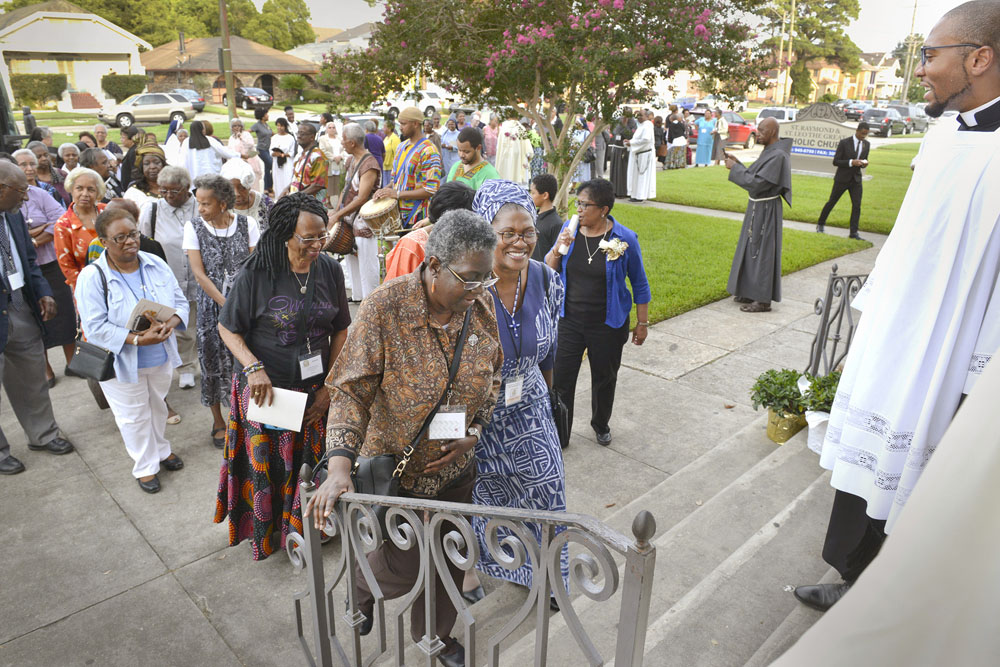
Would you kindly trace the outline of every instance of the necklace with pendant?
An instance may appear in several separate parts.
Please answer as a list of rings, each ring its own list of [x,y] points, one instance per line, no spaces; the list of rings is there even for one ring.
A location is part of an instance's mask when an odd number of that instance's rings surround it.
[[[600,250],[600,246],[598,241],[598,248],[592,253],[590,252],[589,245],[589,239],[585,234],[584,236],[586,249],[588,254],[588,265],[592,263],[592,260]],[[602,240],[610,228],[610,220],[606,224],[606,229],[604,233],[601,234]]]
[[[300,293],[304,295],[306,293],[309,280],[311,276],[311,265],[310,267],[304,284],[298,279],[298,275],[292,270],[292,274],[296,281],[299,286]]]

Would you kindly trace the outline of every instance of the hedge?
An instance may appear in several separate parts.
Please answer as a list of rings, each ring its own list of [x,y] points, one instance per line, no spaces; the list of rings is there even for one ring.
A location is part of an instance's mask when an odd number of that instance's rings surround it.
[[[147,79],[145,75],[128,75],[108,74],[101,77],[102,89],[119,103],[128,97],[135,94],[141,93],[146,87],[147,83]]]
[[[328,92],[316,89],[307,88],[301,92],[302,101],[309,103],[329,103],[333,101],[333,95]]]
[[[66,74],[13,74],[10,78],[11,88],[18,105],[26,105],[32,107],[40,106],[50,99],[59,99],[68,87]]]

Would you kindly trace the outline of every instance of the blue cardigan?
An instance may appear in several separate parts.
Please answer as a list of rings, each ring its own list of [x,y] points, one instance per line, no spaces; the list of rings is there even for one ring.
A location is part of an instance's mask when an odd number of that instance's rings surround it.
[[[644,268],[637,234],[609,216],[613,224],[609,239],[622,239],[628,246],[624,255],[612,261],[606,261],[607,305],[606,325],[616,329],[622,327],[628,320],[633,301],[637,304],[648,304],[651,300],[651,292]],[[568,259],[573,250],[574,241],[566,255],[562,256],[560,267],[560,274],[564,285],[568,285],[566,271]],[[635,293],[634,300],[626,285],[626,276]],[[565,318],[565,299],[561,309],[560,315]],[[562,230],[568,228],[568,221],[563,224]]]

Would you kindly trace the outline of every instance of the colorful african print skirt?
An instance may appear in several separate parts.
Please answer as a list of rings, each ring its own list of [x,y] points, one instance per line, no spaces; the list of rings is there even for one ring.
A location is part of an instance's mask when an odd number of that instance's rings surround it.
[[[218,490],[214,523],[221,523],[228,515],[229,545],[234,546],[246,539],[251,539],[252,560],[262,560],[284,545],[289,532],[303,532],[299,492],[299,471],[303,463],[315,466],[325,447],[325,418],[305,425],[300,433],[269,428],[246,419],[249,399],[249,387],[242,373],[235,373],[230,400],[231,408]],[[309,391],[325,390],[321,382]]]

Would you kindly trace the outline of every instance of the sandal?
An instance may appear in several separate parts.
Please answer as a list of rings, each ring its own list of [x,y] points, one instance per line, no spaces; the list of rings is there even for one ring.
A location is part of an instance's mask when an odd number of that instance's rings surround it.
[[[227,431],[227,427],[220,427],[218,428],[213,428],[210,433],[213,444],[215,448],[220,449],[224,448],[226,439],[225,435]],[[221,431],[223,433],[223,437],[219,438],[215,437],[216,432],[217,433]]]
[[[767,303],[754,301],[755,302],[741,306],[740,308],[741,312],[754,313],[768,312],[771,311],[771,307],[770,303]]]
[[[181,423],[183,417],[179,413],[173,412],[171,409],[172,414],[168,415],[167,424],[174,425]]]

